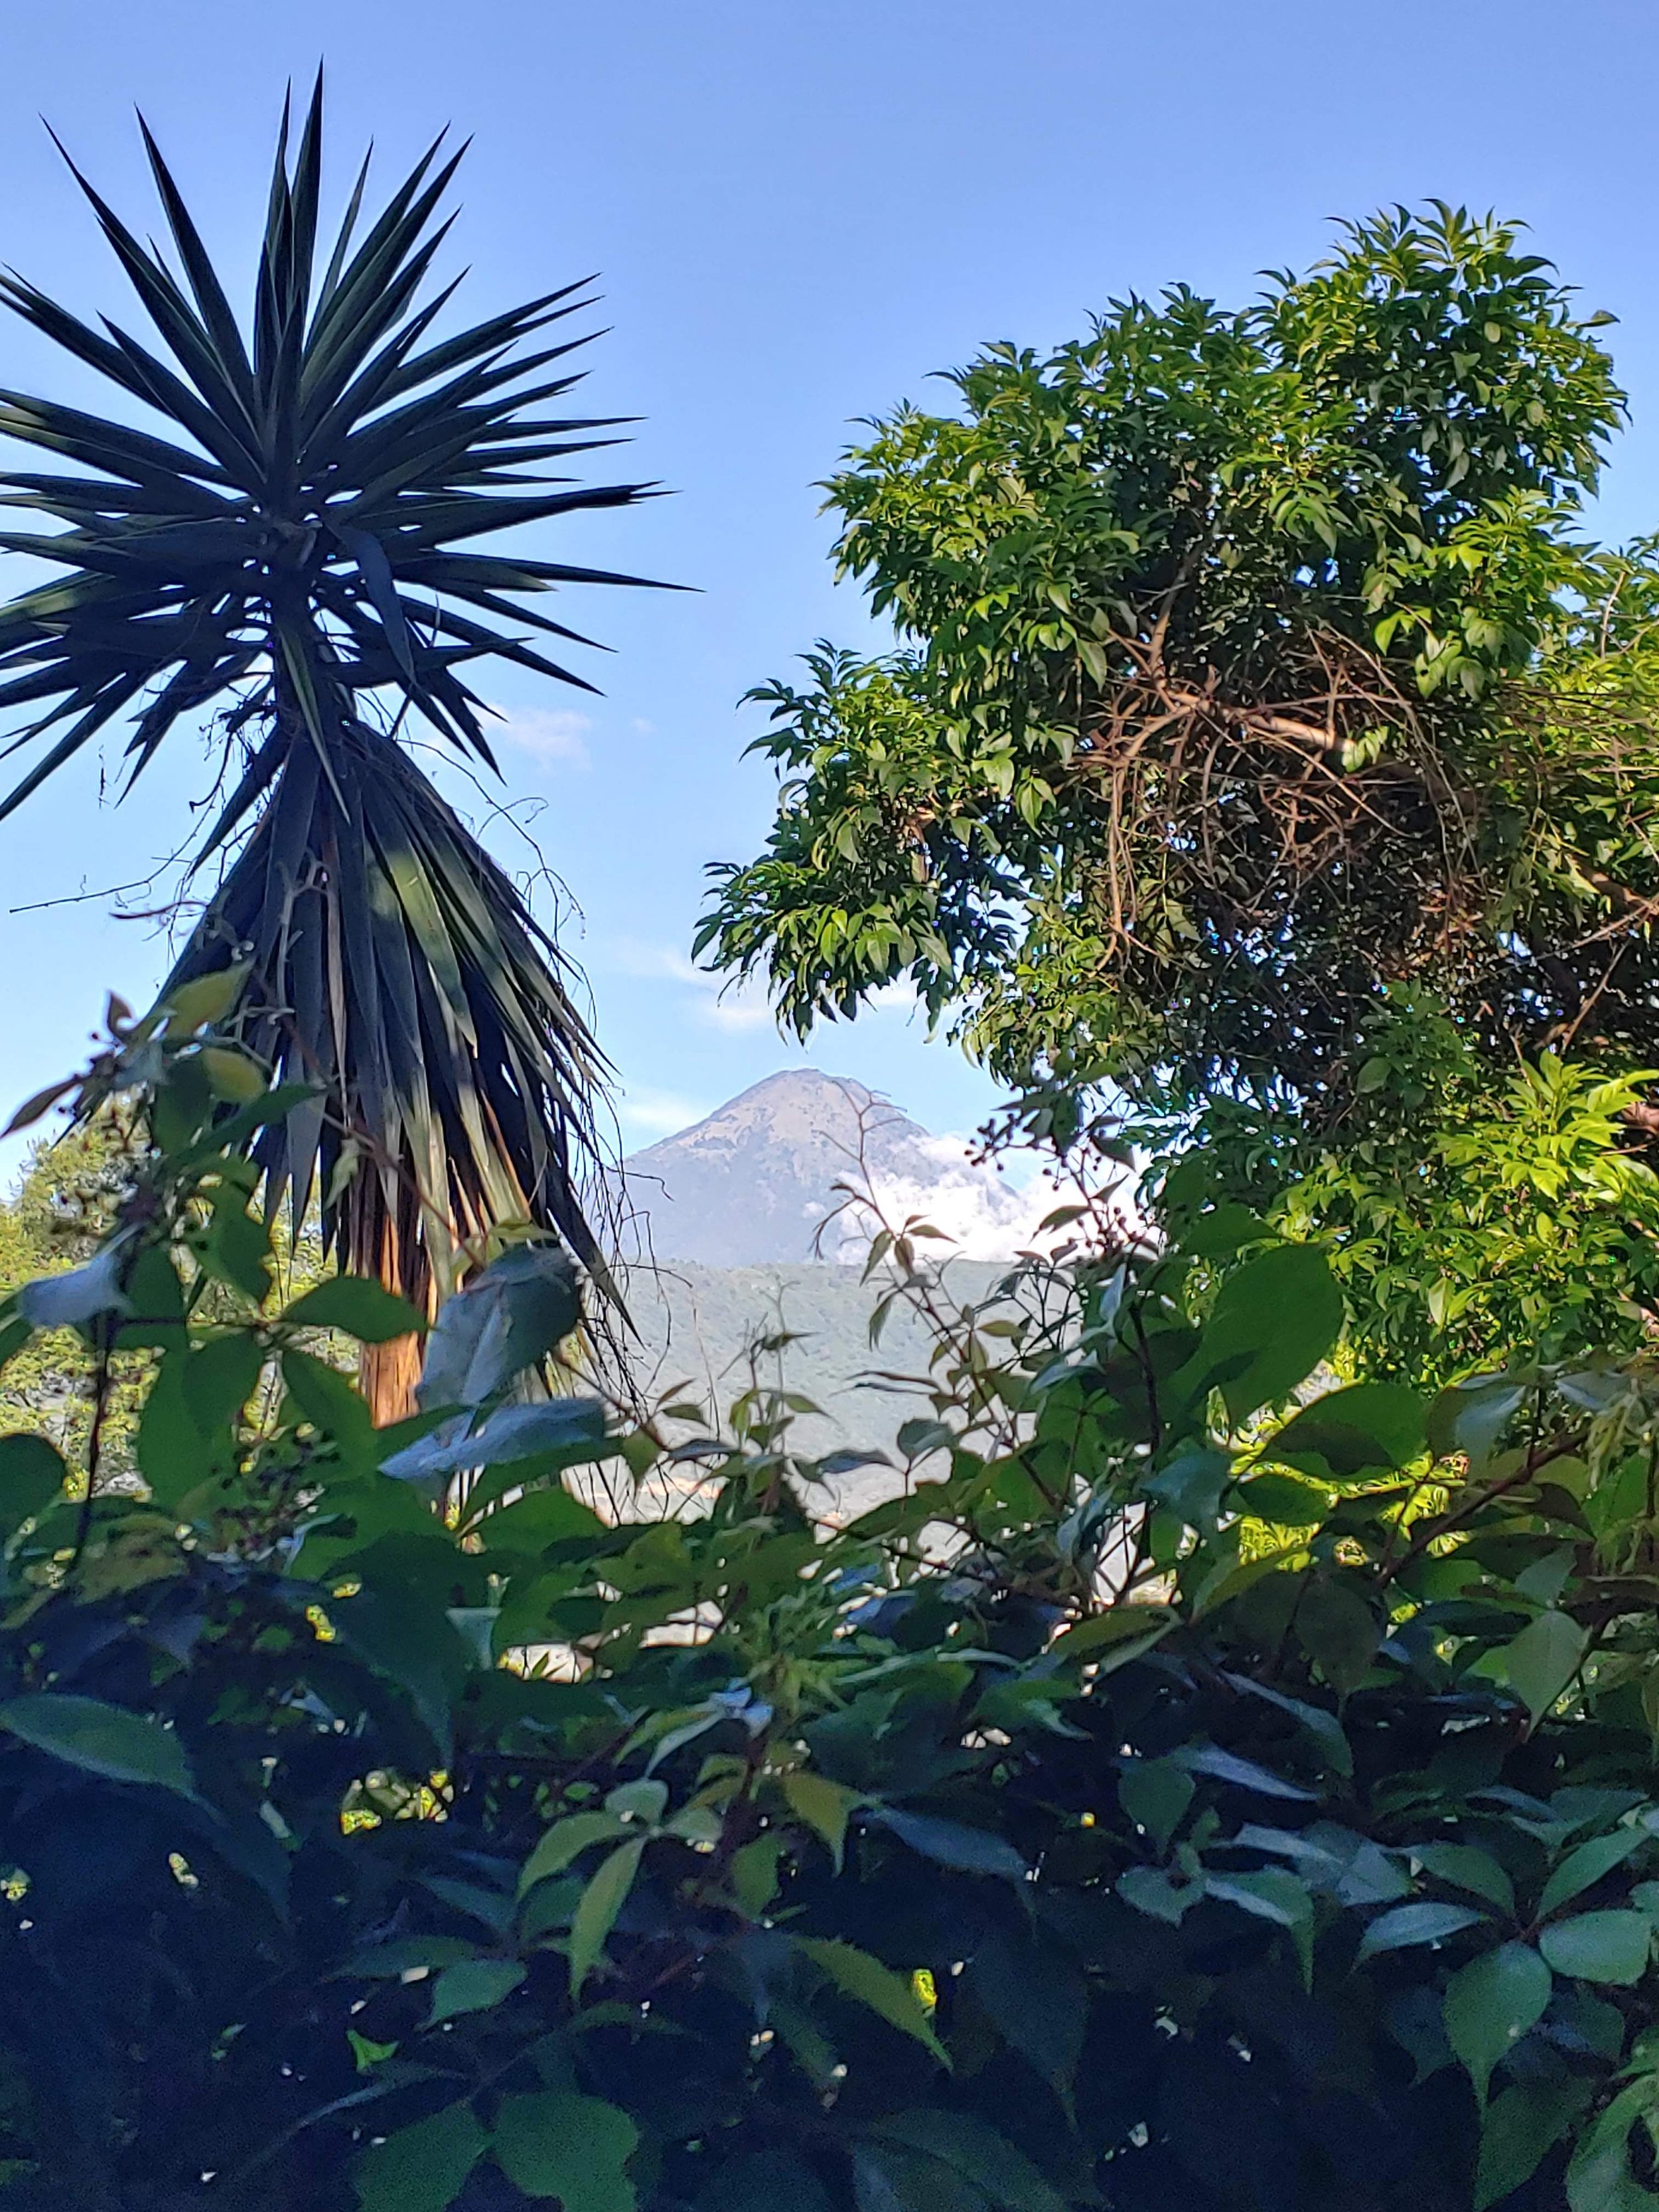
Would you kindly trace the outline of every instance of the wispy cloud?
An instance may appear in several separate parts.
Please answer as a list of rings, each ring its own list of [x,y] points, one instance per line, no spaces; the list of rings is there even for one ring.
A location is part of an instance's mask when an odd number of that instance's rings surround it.
[[[617,1105],[617,1116],[626,1130],[652,1138],[674,1134],[704,1118],[710,1109],[703,1103],[647,1085],[631,1085]]]
[[[677,948],[627,939],[616,949],[616,964],[625,973],[646,978],[659,978],[685,986],[690,995],[687,1002],[696,1019],[718,1029],[736,1033],[772,1026],[775,1018],[760,987],[732,983],[697,968],[689,957]]]
[[[593,726],[589,717],[572,710],[516,708],[500,710],[505,719],[499,721],[486,720],[485,730],[492,742],[508,746],[543,764],[558,763],[586,769],[592,764],[586,740]]]

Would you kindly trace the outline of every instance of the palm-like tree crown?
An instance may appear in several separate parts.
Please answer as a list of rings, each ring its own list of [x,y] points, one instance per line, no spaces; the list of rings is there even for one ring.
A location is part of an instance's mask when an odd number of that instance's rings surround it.
[[[131,777],[141,773],[176,722],[219,714],[236,781],[202,849],[229,863],[169,982],[243,961],[242,1030],[283,1075],[312,1085],[312,1095],[261,1140],[270,1197],[304,1206],[321,1170],[326,1225],[345,1259],[421,1297],[451,1273],[459,1241],[511,1218],[556,1227],[590,1264],[598,1257],[580,1196],[605,1066],[567,990],[560,957],[516,891],[396,740],[405,712],[425,720],[459,753],[495,766],[471,670],[490,658],[581,684],[530,639],[586,640],[519,601],[564,583],[642,580],[475,547],[491,532],[640,497],[643,485],[574,486],[546,468],[604,443],[607,422],[549,412],[578,380],[567,359],[580,338],[523,346],[586,304],[575,285],[444,339],[429,336],[454,287],[419,298],[447,225],[439,208],[459,159],[433,146],[372,220],[365,216],[366,162],[325,259],[318,244],[322,118],[320,79],[292,157],[285,111],[249,329],[245,334],[154,139],[143,135],[179,265],[140,242],[75,171],[161,343],[157,351],[110,321],[94,330],[17,276],[0,276],[0,295],[19,315],[165,421],[166,436],[10,392],[0,392],[0,433],[93,473],[0,474],[0,503],[40,511],[61,528],[0,534],[0,545],[68,572],[0,607],[0,708],[27,711],[8,748],[45,747],[0,805],[1,819],[106,726],[127,716]]]

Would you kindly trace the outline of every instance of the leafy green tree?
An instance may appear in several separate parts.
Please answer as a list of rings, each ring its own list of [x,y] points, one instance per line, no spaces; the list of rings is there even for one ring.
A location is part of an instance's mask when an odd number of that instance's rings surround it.
[[[145,411],[166,434],[15,392],[0,399],[0,432],[89,474],[6,472],[0,499],[62,527],[7,532],[0,545],[64,572],[0,607],[0,710],[21,710],[14,743],[46,748],[3,802],[4,816],[105,729],[125,725],[131,776],[140,775],[175,726],[217,715],[228,791],[198,855],[227,864],[171,982],[228,969],[235,978],[240,1034],[266,1065],[308,1085],[301,1103],[259,1133],[256,1154],[272,1206],[289,1194],[296,1222],[319,1188],[326,1236],[349,1265],[400,1287],[420,1310],[455,1279],[464,1249],[505,1221],[553,1226],[590,1265],[601,1265],[581,1196],[605,1066],[569,993],[560,956],[513,885],[416,767],[398,736],[406,714],[428,724],[461,757],[495,766],[474,669],[503,661],[567,684],[582,681],[524,635],[574,641],[575,632],[520,601],[566,583],[629,580],[545,559],[476,550],[493,532],[635,500],[640,486],[571,487],[563,469],[606,440],[599,421],[563,410],[576,377],[561,326],[586,303],[572,286],[443,338],[433,333],[454,286],[422,301],[445,231],[441,204],[459,159],[432,148],[375,214],[365,210],[366,166],[331,246],[321,243],[321,81],[291,156],[285,115],[248,325],[240,323],[168,169],[144,133],[179,268],[142,244],[83,178],[96,216],[161,344],[156,352],[112,323],[94,330],[19,276],[0,284],[6,306]],[[407,1391],[395,1370],[378,1376],[374,1394],[392,1411]]]
[[[1498,1344],[1530,1345],[1547,1358],[1589,1349],[1630,1353],[1650,1347],[1659,1328],[1659,1181],[1649,1159],[1629,1147],[1628,1116],[1643,1111],[1646,1076],[1612,1077],[1553,1054],[1518,1065],[1498,1087],[1443,1014],[1394,1008],[1374,1025],[1378,1050],[1364,1066],[1368,1097],[1380,1107],[1342,1141],[1304,1143],[1291,1155],[1298,1173],[1286,1180],[1285,1151],[1247,1110],[1212,1109],[1204,1146],[1162,1156],[1147,1177],[1161,1218],[1177,1230],[1200,1204],[1221,1205],[1257,1231],[1321,1243],[1346,1296],[1352,1339],[1366,1373],[1406,1377],[1422,1388],[1480,1368]]]
[[[9,1298],[21,1285],[86,1265],[111,1232],[132,1190],[144,1149],[142,1126],[129,1111],[107,1104],[54,1140],[38,1143],[11,1198],[0,1206],[0,1299]],[[76,1328],[65,1327],[39,1332],[8,1361],[0,1379],[0,1427],[44,1435],[76,1468],[85,1465],[100,1373],[97,1356]],[[150,1353],[134,1350],[112,1355],[100,1428],[100,1448],[106,1473],[131,1470],[133,1439],[139,1412],[155,1368]],[[272,1219],[270,1231],[275,1279],[288,1297],[295,1297],[333,1273],[324,1251],[319,1215],[314,1206],[295,1237],[286,1214]],[[320,1335],[308,1346],[341,1366],[352,1364],[352,1349],[343,1340]],[[222,1300],[214,1284],[198,1281],[196,1289],[204,1321],[213,1317]]]
[[[1017,1085],[1098,1073],[1166,1139],[1215,1109],[1288,1179],[1333,1149],[1363,1173],[1364,1147],[1437,1127],[1438,1094],[1389,1122],[1396,1096],[1374,1085],[1380,1023],[1412,995],[1439,999],[1461,1043],[1460,1126],[1473,1091],[1502,1091],[1518,1051],[1579,1057],[1620,1077],[1659,1062],[1656,686],[1653,549],[1601,555],[1582,537],[1581,514],[1623,404],[1595,327],[1515,230],[1439,207],[1348,226],[1334,256],[1237,313],[1183,291],[1121,303],[1050,357],[996,345],[955,377],[959,412],[896,411],[830,483],[842,564],[900,629],[900,650],[871,662],[821,650],[803,684],[766,687],[784,793],[765,854],[725,872],[698,945],[720,966],[766,975],[781,1014],[802,1031],[902,978],[997,1073]],[[1515,1340],[1493,1314],[1486,1345]]]

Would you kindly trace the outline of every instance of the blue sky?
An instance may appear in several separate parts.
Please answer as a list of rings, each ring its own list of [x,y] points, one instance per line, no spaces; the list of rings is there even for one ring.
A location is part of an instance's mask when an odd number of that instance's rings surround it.
[[[550,550],[697,586],[696,596],[584,592],[569,608],[614,653],[586,658],[602,700],[504,679],[494,696],[514,717],[505,798],[521,805],[580,912],[568,940],[589,975],[600,1034],[621,1072],[626,1139],[642,1143],[800,1057],[889,1092],[935,1129],[971,1127],[994,1101],[985,1079],[896,1006],[820,1033],[803,1056],[752,1001],[721,1001],[687,959],[708,860],[751,854],[769,819],[770,773],[739,754],[759,722],[738,697],[823,635],[857,644],[869,635],[857,598],[834,587],[815,489],[860,417],[926,391],[927,374],[999,337],[1042,345],[1079,331],[1109,296],[1181,279],[1237,301],[1264,266],[1304,263],[1322,252],[1330,217],[1431,195],[1519,215],[1588,301],[1620,318],[1610,340],[1634,405],[1601,503],[1607,536],[1659,526],[1659,202],[1652,156],[1659,16],[1644,0],[1393,0],[1385,9],[1341,0],[293,0],[258,9],[221,0],[79,0],[75,7],[11,11],[0,99],[0,258],[82,310],[126,309],[120,281],[38,119],[44,115],[141,230],[152,221],[131,108],[143,107],[223,260],[248,274],[283,82],[327,63],[336,188],[372,136],[387,174],[444,123],[473,135],[450,258],[477,316],[596,269],[611,331],[590,353],[594,410],[643,416],[624,466],[676,496],[545,534]],[[153,922],[112,920],[109,897],[40,904],[140,878],[186,834],[205,763],[184,738],[119,811],[100,801],[99,763],[88,757],[0,829],[0,1098],[13,1099],[76,1063],[108,987],[142,999],[164,958]],[[0,325],[0,385],[91,397],[27,331]]]

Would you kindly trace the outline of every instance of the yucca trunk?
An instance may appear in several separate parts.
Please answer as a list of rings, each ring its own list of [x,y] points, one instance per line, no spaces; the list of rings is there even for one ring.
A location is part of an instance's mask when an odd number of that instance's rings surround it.
[[[306,1089],[256,1147],[270,1205],[303,1209],[319,1189],[325,1243],[343,1270],[373,1276],[429,1316],[503,1229],[553,1231],[603,1284],[605,1263],[583,1208],[581,1160],[599,1167],[590,1103],[603,1091],[605,1066],[550,966],[558,957],[513,884],[392,738],[356,722],[325,762],[283,696],[260,752],[273,785],[269,803],[195,931],[166,988],[233,961],[246,963],[239,1032],[281,1082]],[[365,1351],[362,1380],[378,1425],[412,1413],[420,1344],[414,1337]]]

